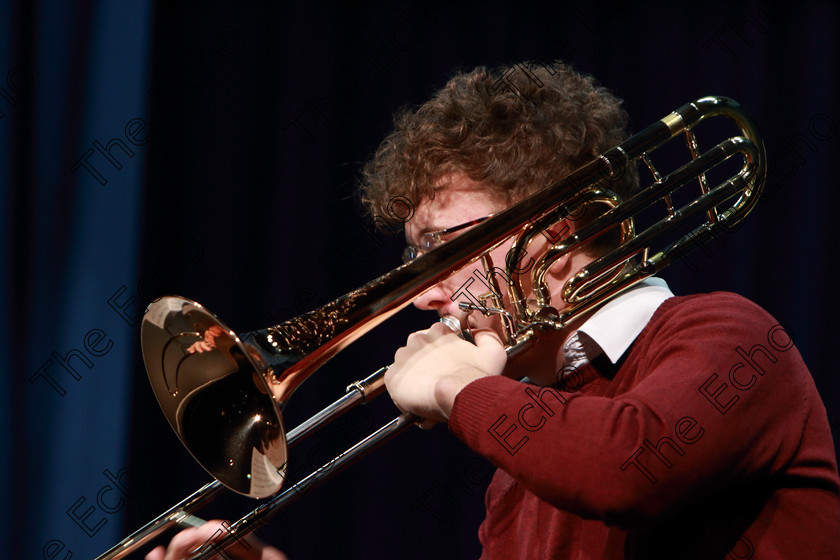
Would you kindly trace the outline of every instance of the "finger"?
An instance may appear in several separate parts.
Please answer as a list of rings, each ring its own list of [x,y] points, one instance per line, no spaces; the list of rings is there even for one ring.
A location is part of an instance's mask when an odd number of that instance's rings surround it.
[[[252,533],[250,533],[245,538],[252,546],[248,558],[253,558],[255,560],[288,560],[287,556],[282,551],[267,544]]]
[[[416,331],[412,333],[408,336],[407,342],[409,342],[420,339],[424,339],[428,337],[432,333],[434,328],[436,328],[438,324],[436,323],[430,327],[426,329]]]
[[[193,551],[212,541],[214,541],[226,535],[228,531],[223,525],[225,521],[216,519],[208,521],[199,527],[189,528],[182,531],[175,536],[170,543],[165,555],[164,560],[181,560],[189,555]]]
[[[179,560],[186,556],[186,553],[194,549],[195,547],[190,548],[194,540],[194,535],[198,528],[188,528],[175,535],[166,549],[163,560]]]
[[[430,429],[434,427],[438,424],[438,421],[430,419],[419,419],[416,423],[419,428],[426,430]]]
[[[288,560],[288,557],[280,550],[270,546],[266,546],[263,550],[261,555],[260,560]]]
[[[279,550],[273,547],[267,546],[263,551],[262,555],[261,560],[288,560],[287,556]]]
[[[164,560],[165,548],[162,546],[158,546],[147,554],[144,558],[144,560]]]
[[[476,344],[479,348],[488,349],[494,346],[497,347],[504,347],[504,343],[499,336],[494,330],[487,328],[482,328],[480,329],[475,329],[471,330]]]
[[[392,402],[396,408],[400,411],[401,414],[408,412],[408,411],[401,407],[397,402],[392,399]]]
[[[498,374],[502,373],[506,364],[508,359],[504,344],[498,334],[494,331],[490,329],[478,329],[472,333],[474,335],[476,347],[479,351],[480,360],[486,372],[493,374]]]

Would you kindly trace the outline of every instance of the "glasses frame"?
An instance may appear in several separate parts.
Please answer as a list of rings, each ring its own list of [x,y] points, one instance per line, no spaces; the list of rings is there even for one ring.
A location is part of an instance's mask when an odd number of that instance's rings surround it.
[[[420,239],[420,246],[416,247],[409,244],[403,249],[402,258],[404,264],[407,264],[423,254],[444,244],[442,237],[465,229],[478,224],[494,216],[496,214],[491,214],[460,224],[440,230],[424,233]]]

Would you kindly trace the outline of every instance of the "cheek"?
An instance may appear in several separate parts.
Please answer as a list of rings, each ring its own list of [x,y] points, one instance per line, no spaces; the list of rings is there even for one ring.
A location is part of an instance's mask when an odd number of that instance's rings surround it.
[[[521,283],[526,293],[526,297],[530,296],[531,283],[530,278],[534,263],[539,255],[533,255],[529,252],[524,254],[519,263],[518,271],[508,271],[506,267],[507,255],[512,245],[512,241],[508,241],[490,252],[490,256],[495,272],[495,277],[506,303],[508,299],[508,282],[512,281]],[[440,284],[449,297],[455,297],[455,302],[467,302],[476,303],[478,296],[486,294],[489,290],[484,280],[486,273],[480,260],[472,263],[459,271]]]
[[[478,295],[486,291],[482,282],[473,272],[478,271],[483,276],[483,267],[478,263],[472,263],[448,278],[444,283],[447,290],[453,297],[455,294],[468,292]],[[459,297],[459,300],[463,299]]]
[[[439,285],[442,291],[442,296],[446,298],[448,304],[452,302],[451,312],[455,312],[458,304],[465,303],[478,304],[478,297],[486,293],[488,290],[482,279],[484,276],[483,267],[478,263],[472,263],[448,278]]]
[[[530,280],[531,273],[535,259],[529,252],[526,252],[520,257],[519,262],[510,269],[507,266],[507,259],[513,242],[506,242],[501,246],[493,250],[490,255],[494,270],[494,276],[505,299],[507,299],[509,283],[520,283],[527,293],[531,285]],[[484,268],[477,262],[483,276],[485,275]]]

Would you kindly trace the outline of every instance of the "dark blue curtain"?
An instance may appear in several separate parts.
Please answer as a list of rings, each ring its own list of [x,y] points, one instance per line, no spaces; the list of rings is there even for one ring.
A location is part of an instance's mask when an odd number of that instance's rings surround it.
[[[0,171],[2,242],[0,345],[4,516],[0,531],[15,558],[91,558],[210,478],[178,443],[159,411],[139,358],[137,322],[147,301],[174,292],[202,302],[240,332],[301,314],[396,266],[402,242],[373,232],[353,196],[359,168],[387,132],[396,109],[424,101],[455,69],[563,57],[624,97],[635,131],[698,96],[713,94],[735,97],[756,120],[767,142],[769,172],[765,196],[739,232],[711,242],[663,274],[677,293],[734,290],[764,306],[788,329],[809,365],[836,431],[840,428],[840,384],[836,380],[835,342],[840,336],[834,272],[840,264],[837,236],[831,229],[838,125],[838,9],[833,2],[806,1],[787,6],[760,2],[642,3],[638,5],[582,0],[537,6],[491,1],[468,7],[446,3],[289,5],[249,2],[21,2],[4,4],[0,17]],[[306,497],[262,533],[294,558],[335,557],[469,558],[478,556],[477,532],[490,467],[441,428],[413,431]],[[388,362],[409,331],[428,325],[434,318],[410,309],[336,358],[300,389],[285,413],[289,427],[340,395],[346,385]],[[396,411],[386,397],[322,432],[292,455],[292,473],[314,467]],[[234,519],[254,505],[231,496],[213,505],[204,515]]]
[[[130,295],[124,288],[136,286],[145,136],[138,131],[138,123],[147,118],[146,97],[150,42],[151,6],[146,3],[98,2],[23,2],[3,4],[0,38],[0,142],[2,205],[2,337],[3,460],[2,483],[4,520],[0,530],[8,558],[91,558],[120,536],[132,475],[127,459],[131,375],[136,353],[136,336],[119,307]]]

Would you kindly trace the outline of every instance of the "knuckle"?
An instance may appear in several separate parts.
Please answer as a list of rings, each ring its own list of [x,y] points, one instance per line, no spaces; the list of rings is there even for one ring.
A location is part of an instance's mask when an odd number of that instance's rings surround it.
[[[174,549],[183,548],[192,541],[196,532],[196,528],[190,528],[182,531],[175,535],[170,542],[169,549]]]

